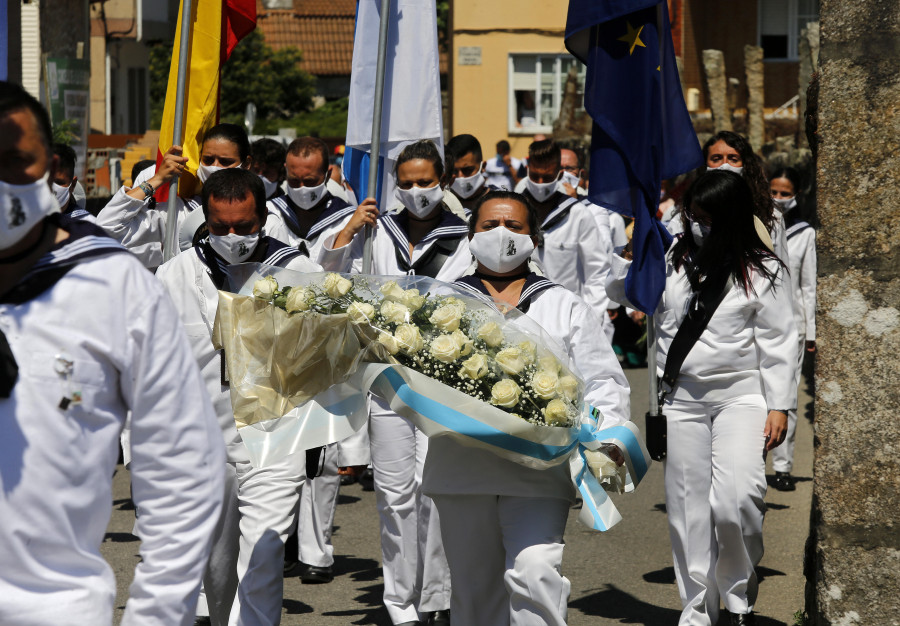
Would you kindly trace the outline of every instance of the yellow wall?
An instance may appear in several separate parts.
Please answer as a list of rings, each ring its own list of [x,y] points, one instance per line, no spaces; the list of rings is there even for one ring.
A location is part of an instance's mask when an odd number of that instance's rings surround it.
[[[496,142],[504,138],[510,142],[513,156],[521,158],[527,156],[527,149],[532,140],[532,134],[510,134],[508,125],[509,89],[509,53],[565,53],[564,36],[568,2],[564,0],[553,0],[542,2],[519,2],[508,0],[455,0],[451,5],[453,9],[453,73],[452,130],[454,134],[471,133],[480,140],[486,159],[493,155]],[[459,65],[459,48],[466,46],[481,46],[481,65]]]

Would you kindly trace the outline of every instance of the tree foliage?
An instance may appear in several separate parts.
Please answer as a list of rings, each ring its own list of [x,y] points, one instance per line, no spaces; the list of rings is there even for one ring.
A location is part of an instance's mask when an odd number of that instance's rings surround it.
[[[238,43],[222,70],[220,90],[220,120],[242,124],[246,105],[251,102],[257,107],[257,125],[264,121],[291,118],[310,108],[314,92],[315,78],[298,67],[303,55],[299,49],[291,47],[275,50],[268,46],[259,31],[254,31]],[[150,47],[150,69],[151,125],[157,129],[160,125],[165,101],[172,50],[172,41],[165,41]]]

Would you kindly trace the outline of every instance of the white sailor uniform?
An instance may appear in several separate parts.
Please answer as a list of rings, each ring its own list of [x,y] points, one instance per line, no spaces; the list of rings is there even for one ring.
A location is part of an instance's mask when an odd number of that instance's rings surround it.
[[[140,556],[122,624],[187,625],[193,621],[199,585],[222,500],[224,449],[210,404],[177,314],[163,289],[132,255],[90,222],[59,215],[49,217],[71,235],[51,249],[0,302],[0,328],[20,369],[10,397],[0,397],[0,412],[6,433],[0,442],[0,623],[23,625],[65,623],[112,624],[116,589],[113,572],[98,550],[110,519],[112,479],[118,456],[118,439],[128,410],[132,412],[131,448],[133,496],[142,513]]]
[[[275,624],[280,620],[283,589],[282,565],[284,545],[305,473],[303,455],[295,455],[271,468],[259,469],[251,467],[248,455],[235,425],[228,386],[224,376],[224,355],[212,347],[211,336],[218,303],[217,291],[225,285],[227,264],[211,247],[207,236],[197,243],[191,251],[181,254],[159,267],[156,275],[171,295],[189,337],[194,355],[213,403],[228,453],[226,495],[221,518],[215,534],[212,554],[204,579],[204,590],[212,624]],[[321,269],[295,249],[269,237],[262,237],[259,243],[266,251],[264,263],[297,271],[315,272]]]
[[[284,242],[291,246],[308,250],[310,259],[319,262],[324,241],[340,232],[347,224],[355,211],[355,207],[326,191],[318,204],[311,211],[323,210],[314,224],[306,228],[302,227],[296,216],[306,212],[294,203],[286,194],[267,202],[268,217],[264,229],[267,235]]]
[[[447,609],[450,605],[450,579],[441,539],[439,522],[431,500],[421,492],[422,471],[429,440],[407,420],[393,412],[387,403],[378,398],[372,397],[369,428],[376,497],[380,518],[385,588],[384,600],[393,624],[420,620],[424,613]],[[410,251],[407,235],[408,214],[405,210],[380,215],[373,242],[372,273],[390,276],[410,274],[425,275],[448,283],[461,276],[471,263],[472,257],[468,248],[468,227],[464,220],[445,208],[440,224]],[[325,244],[326,253],[333,257],[327,264],[360,273],[363,239],[360,235],[349,245],[337,250],[332,250],[333,238]]]
[[[729,612],[743,614],[752,610],[759,589],[754,569],[763,555],[762,529],[766,488],[764,451],[764,430],[768,410],[784,410],[797,406],[793,372],[796,336],[793,316],[784,314],[791,309],[791,294],[784,270],[772,260],[765,263],[777,274],[774,285],[757,273],[751,277],[754,290],[746,294],[741,286],[734,283],[684,362],[674,391],[665,400],[664,413],[667,418],[667,458],[665,462],[666,503],[676,576],[683,607],[680,625],[708,626],[717,622],[720,598]],[[654,316],[657,329],[658,376],[662,376],[669,348],[685,314],[692,292],[683,269],[675,271],[669,255],[665,289]],[[625,304],[624,281],[630,262],[615,256],[608,286],[612,298]]]
[[[527,468],[483,450],[464,446],[445,437],[431,441],[424,470],[423,490],[432,497],[440,513],[442,533],[453,582],[451,614],[454,622],[471,626],[489,626],[537,624],[560,626],[565,624],[570,583],[561,573],[564,528],[575,493],[566,463],[544,471]],[[599,320],[596,312],[574,293],[533,273],[525,280],[518,308],[539,325],[567,352],[585,383],[585,401],[598,408],[603,416],[601,428],[612,427],[629,419],[629,385],[607,340],[596,331]],[[468,275],[454,284],[478,295],[488,296],[481,280]]]
[[[794,305],[794,317],[798,334],[797,365],[794,378],[795,386],[799,386],[806,341],[815,341],[816,333],[815,317],[816,305],[816,284],[817,262],[815,243],[816,237],[815,229],[807,222],[794,215],[795,211],[786,213],[786,228],[785,232]],[[777,472],[791,472],[793,467],[793,455],[798,414],[797,410],[791,410],[788,415],[789,419],[787,435],[783,444],[772,451],[773,470]]]

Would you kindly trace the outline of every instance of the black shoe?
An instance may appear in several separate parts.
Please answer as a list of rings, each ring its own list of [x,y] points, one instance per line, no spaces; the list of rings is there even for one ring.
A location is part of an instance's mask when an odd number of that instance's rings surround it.
[[[359,482],[362,487],[362,491],[374,491],[374,473],[371,468],[367,468],[359,477]]]
[[[732,613],[730,622],[731,626],[756,626],[755,615],[751,612],[746,614],[736,614]]]
[[[194,622],[194,626],[211,626],[211,620],[209,616],[196,616]]]
[[[288,578],[299,576],[304,572],[307,566],[299,561],[294,560],[288,561],[286,560],[284,564],[283,577]]]
[[[332,582],[334,578],[332,566],[325,567],[321,567],[304,564],[301,564],[304,568],[300,575],[301,582],[304,584],[323,584]]]
[[[793,491],[796,489],[794,480],[789,472],[777,472],[776,470],[773,485],[776,490],[787,492],[788,491]]]
[[[350,474],[340,474],[340,486],[348,486],[353,484],[357,482],[358,480],[357,476]]]
[[[428,619],[427,624],[430,626],[450,626],[450,610],[440,610],[431,613]]]

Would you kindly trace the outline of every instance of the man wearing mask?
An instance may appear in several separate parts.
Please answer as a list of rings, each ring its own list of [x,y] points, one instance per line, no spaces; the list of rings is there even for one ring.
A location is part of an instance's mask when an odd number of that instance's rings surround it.
[[[51,188],[59,204],[61,212],[75,218],[86,218],[90,221],[95,221],[88,211],[78,205],[74,192],[78,182],[75,176],[75,168],[77,156],[74,150],[66,144],[56,143],[53,147],[54,154],[58,159],[59,166],[54,177],[51,181]]]
[[[488,193],[492,188],[487,183],[481,145],[477,138],[469,134],[462,134],[454,137],[448,142],[447,147],[455,159],[452,165],[450,190],[459,200],[464,210],[469,214],[481,197]]]
[[[511,148],[509,142],[505,140],[500,140],[496,146],[497,153],[495,157],[486,163],[485,170],[487,177],[487,183],[492,186],[504,190],[513,190],[520,179],[519,172],[523,164],[520,160],[511,157]]]
[[[282,184],[285,178],[284,169],[286,150],[280,142],[270,138],[261,138],[251,144],[251,152],[252,160],[251,171],[259,176],[263,183],[267,202],[284,195]]]
[[[303,272],[314,272],[322,270],[293,248],[262,234],[266,219],[264,185],[258,176],[239,167],[213,172],[203,185],[202,206],[209,233],[194,244],[193,249],[177,256],[158,268],[157,276],[172,297],[185,328],[217,415],[227,450],[225,501],[204,580],[204,588],[211,624],[260,623],[276,624],[281,616],[284,545],[305,473],[303,455],[295,455],[273,467],[254,469],[235,425],[222,352],[212,348],[211,337],[218,301],[217,290],[225,288],[227,266],[244,262],[257,262]]]
[[[560,147],[551,140],[543,140],[530,144],[525,194],[535,205],[544,237],[534,254],[549,279],[564,286],[582,297],[603,320],[604,331],[610,334],[611,321],[605,314],[611,304],[605,290],[605,278],[609,271],[612,248],[609,236],[601,232],[597,224],[597,218],[586,204],[561,192],[559,182],[562,176]]]
[[[357,208],[331,194],[327,187],[329,159],[327,146],[322,140],[314,137],[295,138],[288,147],[285,162],[287,178],[286,195],[267,203],[268,213],[266,232],[271,236],[302,250],[307,250],[311,259],[319,259],[324,240],[338,233],[352,221],[358,221],[367,214],[378,215],[374,202],[363,203]]]
[[[50,151],[50,119],[39,103],[19,86],[0,81],[0,414],[6,433],[0,441],[0,624],[112,624],[116,589],[112,571],[99,551],[110,516],[112,481],[118,455],[119,433],[130,410],[133,497],[142,514],[140,555],[122,625],[188,625],[193,618],[202,573],[222,501],[224,451],[211,406],[174,307],[162,288],[132,255],[93,224],[62,214],[47,182],[56,176],[57,160]]]

